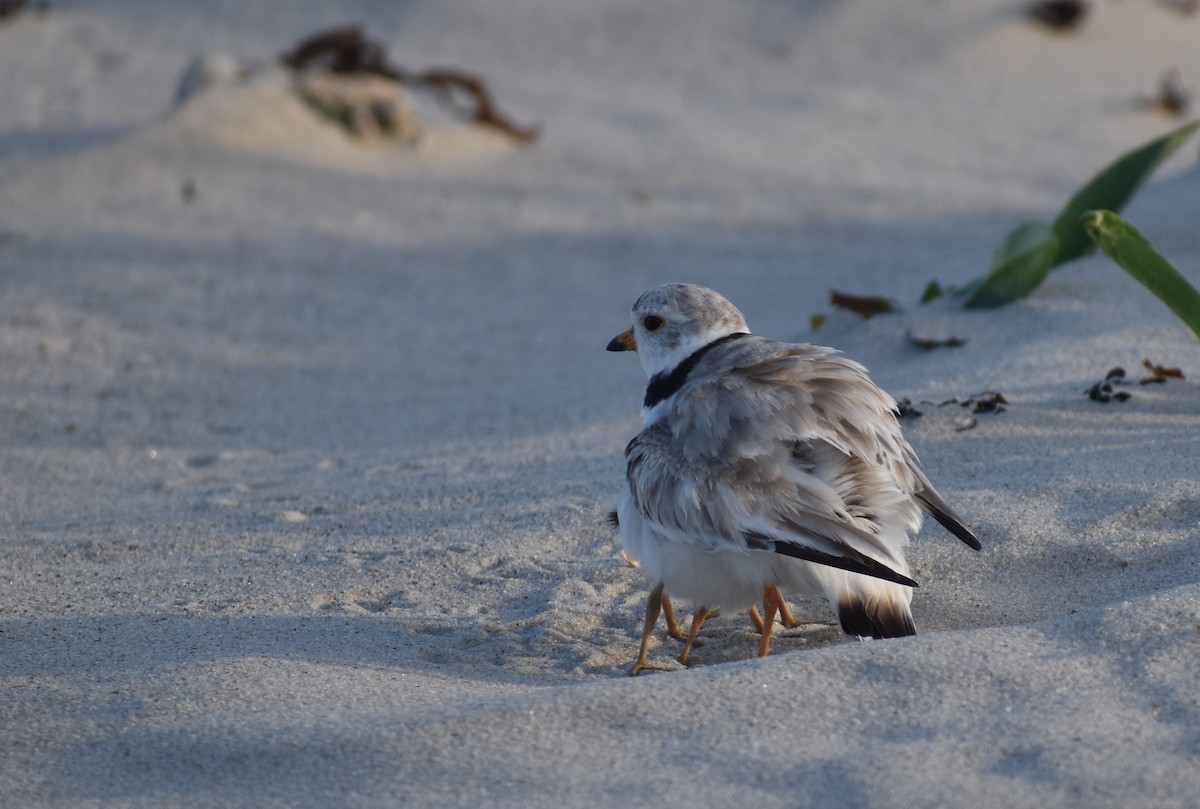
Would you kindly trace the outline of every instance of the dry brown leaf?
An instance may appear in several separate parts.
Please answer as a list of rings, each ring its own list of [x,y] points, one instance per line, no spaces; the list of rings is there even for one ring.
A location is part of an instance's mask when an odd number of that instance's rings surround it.
[[[901,311],[895,301],[878,296],[862,296],[831,290],[830,297],[830,304],[854,312],[867,319],[879,314]]]
[[[1181,380],[1185,379],[1183,372],[1178,367],[1165,367],[1159,364],[1152,363],[1149,359],[1143,359],[1143,366],[1154,375],[1140,380],[1140,384],[1149,384],[1162,383],[1169,379],[1177,379]]]

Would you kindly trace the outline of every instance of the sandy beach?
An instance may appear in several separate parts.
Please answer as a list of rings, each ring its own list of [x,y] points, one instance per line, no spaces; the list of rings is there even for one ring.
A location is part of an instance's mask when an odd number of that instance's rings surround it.
[[[918,305],[928,281],[959,286],[984,273],[996,245],[1021,221],[1053,218],[1070,195],[1118,155],[1192,120],[1142,105],[1169,69],[1200,92],[1200,15],[1154,0],[1095,0],[1077,29],[1053,31],[1007,0],[900,3],[681,0],[564,2],[58,0],[0,20],[0,807],[30,807],[540,807],[1196,807],[1200,793],[1200,344],[1172,312],[1101,253],[1061,266],[1031,297],[996,310],[967,310],[953,297]],[[766,659],[744,614],[710,620],[689,668],[674,662],[679,644],[657,632],[650,657],[664,668],[630,679],[648,588],[605,520],[624,478],[623,446],[638,431],[645,378],[633,355],[605,353],[641,291],[672,280],[713,286],[740,307],[756,334],[834,346],[869,367],[879,386],[923,412],[903,422],[930,478],[984,542],[977,554],[930,521],[911,545],[916,638],[849,641],[822,600],[794,598],[801,627],[779,631]],[[525,146],[416,95],[428,126],[418,146],[356,139],[301,101],[278,57],[312,32],[355,22],[406,69],[451,68],[481,75],[505,115],[542,133]],[[1123,212],[1193,284],[1200,284],[1200,138],[1170,159]],[[246,74],[177,102],[186,67],[206,54],[231,54]],[[893,298],[903,311],[866,319],[828,304],[831,290]],[[1115,366],[1129,372],[1128,401],[1092,402],[1084,392]],[[1004,394],[1005,411],[974,414],[955,402],[988,391]],[[1144,360],[1181,369],[1186,379],[1140,386]],[[920,350],[907,335],[965,338],[961,347]]]

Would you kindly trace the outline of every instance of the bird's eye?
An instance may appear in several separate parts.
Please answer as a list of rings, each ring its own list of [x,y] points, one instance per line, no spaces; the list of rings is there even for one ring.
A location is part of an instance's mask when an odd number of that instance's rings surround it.
[[[643,325],[647,330],[652,332],[661,328],[664,323],[663,319],[654,315],[648,315],[643,320]]]

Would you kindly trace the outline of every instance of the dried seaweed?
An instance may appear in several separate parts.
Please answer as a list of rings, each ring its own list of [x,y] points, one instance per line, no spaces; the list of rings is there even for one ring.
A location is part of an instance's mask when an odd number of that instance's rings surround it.
[[[1029,17],[1051,28],[1064,31],[1076,28],[1081,24],[1089,8],[1088,4],[1083,0],[1038,0],[1029,4],[1026,10]]]
[[[902,311],[894,300],[877,296],[860,296],[831,290],[830,297],[830,303],[837,307],[849,310],[867,319],[879,314]]]
[[[383,77],[409,87],[424,87],[433,91],[444,102],[475,123],[499,130],[519,143],[530,143],[540,135],[540,127],[522,127],[515,124],[497,107],[483,79],[475,75],[452,69],[431,69],[420,72],[411,72],[390,62],[383,44],[366,38],[360,26],[350,25],[321,31],[302,40],[289,52],[281,56],[281,62],[298,72],[316,68],[343,74],[369,74]]]
[[[280,57],[284,64],[298,71],[316,67],[339,73],[371,73],[404,82],[403,71],[388,64],[384,46],[380,43],[367,39],[359,26],[350,25],[321,31],[302,40],[289,52]]]
[[[409,77],[409,83],[423,84],[431,88],[451,106],[456,106],[476,123],[499,129],[518,142],[527,143],[534,141],[540,135],[540,126],[520,127],[512,123],[495,105],[483,80],[477,76],[450,69],[437,69],[423,72]],[[465,105],[459,104],[455,97],[456,90],[466,94],[472,102]]]

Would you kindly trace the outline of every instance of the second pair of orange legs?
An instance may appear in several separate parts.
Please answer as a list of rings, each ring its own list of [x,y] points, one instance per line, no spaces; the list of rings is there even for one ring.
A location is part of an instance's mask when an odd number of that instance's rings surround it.
[[[653,668],[648,661],[648,644],[660,614],[664,614],[670,636],[684,643],[684,648],[679,658],[680,662],[687,665],[699,631],[706,619],[717,614],[716,610],[701,606],[693,615],[689,632],[685,635],[678,623],[669,596],[663,593],[663,585],[659,584],[651,593],[648,599],[639,656],[630,670],[630,676],[637,676],[643,669]],[[764,590],[763,605],[765,617],[759,613],[757,606],[750,606],[748,613],[761,637],[758,653],[759,657],[768,655],[773,626],[777,617],[786,628],[795,628],[799,623],[791,613],[778,587],[770,586]]]

